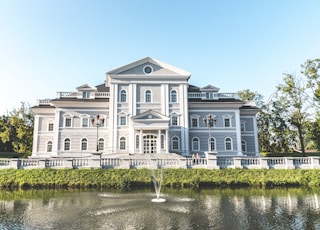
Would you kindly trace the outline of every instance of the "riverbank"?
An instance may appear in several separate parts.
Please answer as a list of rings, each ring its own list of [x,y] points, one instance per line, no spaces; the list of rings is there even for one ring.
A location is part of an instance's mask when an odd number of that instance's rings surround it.
[[[8,189],[48,189],[71,188],[111,188],[128,189],[152,185],[151,177],[153,171],[149,169],[110,169],[106,170],[102,169],[35,169],[27,170],[3,169],[0,175],[0,187]],[[278,187],[320,187],[320,170],[259,170],[237,169],[210,170],[202,169],[162,169],[163,177],[162,185],[166,187],[175,188],[232,187],[259,187],[263,188]]]

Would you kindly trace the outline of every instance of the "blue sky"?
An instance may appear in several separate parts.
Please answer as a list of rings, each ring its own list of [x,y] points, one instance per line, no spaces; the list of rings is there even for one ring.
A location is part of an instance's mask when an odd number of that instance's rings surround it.
[[[275,90],[276,85],[280,83],[285,72],[299,74],[301,65],[308,59],[320,58],[320,1],[273,0],[265,1],[254,0],[240,1],[236,0],[214,1],[182,1],[165,0],[157,1],[135,0],[100,0],[0,0],[0,72],[1,86],[0,95],[0,115],[20,106],[20,102],[26,102],[33,106],[37,99],[55,98],[57,91],[75,91],[76,87],[86,83],[93,86],[103,82],[107,71],[149,56],[192,73],[189,83],[200,87],[210,84],[220,87],[220,92],[235,92],[246,89],[259,92],[266,101]]]

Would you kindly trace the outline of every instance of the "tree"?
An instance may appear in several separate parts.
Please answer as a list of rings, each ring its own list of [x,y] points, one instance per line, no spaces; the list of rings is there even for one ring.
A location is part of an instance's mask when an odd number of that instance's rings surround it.
[[[12,150],[17,153],[31,153],[32,151],[33,130],[34,118],[32,112],[26,104],[22,102],[20,109],[15,109],[9,113],[9,116],[2,116],[2,119],[0,121],[0,125],[1,131],[0,136],[2,143],[10,143],[12,146]]]
[[[306,89],[303,84],[302,80],[297,78],[291,74],[284,74],[283,83],[278,85],[277,89],[280,95],[279,100],[284,111],[283,115],[285,120],[291,125],[290,129],[296,129],[298,134],[298,138],[300,145],[301,150],[304,155],[305,153],[305,147],[304,136],[306,132],[307,112],[307,107],[308,97],[306,93]]]
[[[319,108],[320,96],[320,59],[314,59],[312,60],[307,60],[302,66],[301,64],[302,69],[301,73],[306,77],[307,81],[307,88],[311,90],[314,102],[318,102],[318,106]]]

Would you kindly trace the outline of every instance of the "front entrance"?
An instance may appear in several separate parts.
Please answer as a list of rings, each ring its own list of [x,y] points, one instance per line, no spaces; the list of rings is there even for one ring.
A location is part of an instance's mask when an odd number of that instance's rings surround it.
[[[145,154],[149,153],[154,154],[152,153],[157,153],[157,136],[152,134],[148,134],[143,136],[144,148],[144,152]]]

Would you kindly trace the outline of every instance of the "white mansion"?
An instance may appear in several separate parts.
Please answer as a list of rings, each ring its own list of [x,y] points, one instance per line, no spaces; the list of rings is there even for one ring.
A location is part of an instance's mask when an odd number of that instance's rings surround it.
[[[170,154],[174,153],[187,157],[197,153],[203,156],[206,151],[214,152],[219,156],[259,156],[257,132],[256,113],[260,110],[252,103],[239,100],[237,93],[219,93],[219,88],[209,85],[201,88],[189,84],[190,73],[152,58],[148,57],[106,73],[106,78],[103,84],[94,87],[87,84],[77,87],[75,92],[58,92],[55,99],[38,100],[37,106],[32,107],[35,117],[33,148],[32,157],[40,158],[57,157],[88,157],[95,153],[102,154],[102,157],[107,157],[115,154],[119,155],[156,154]]]

